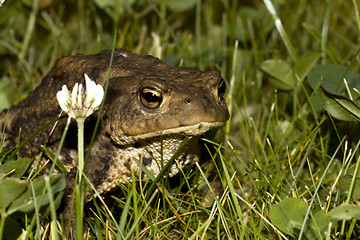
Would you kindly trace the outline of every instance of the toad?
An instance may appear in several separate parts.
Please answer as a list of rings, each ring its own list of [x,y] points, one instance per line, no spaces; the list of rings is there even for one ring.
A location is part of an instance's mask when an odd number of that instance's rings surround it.
[[[229,117],[229,113],[223,97],[226,89],[225,83],[218,70],[204,72],[195,69],[168,65],[153,56],[140,56],[122,49],[116,49],[114,53],[113,64],[110,71],[109,83],[104,108],[96,138],[86,168],[86,175],[99,193],[111,190],[118,184],[131,180],[131,169],[138,173],[142,173],[139,163],[143,164],[155,177],[179,149],[168,175],[172,176],[178,173],[179,169],[198,161],[200,155],[199,136],[210,130],[224,126]],[[5,126],[5,146],[10,149],[17,146],[20,131],[22,141],[44,124],[57,117],[61,111],[55,94],[65,85],[71,90],[76,83],[84,83],[84,76],[85,72],[95,82],[104,86],[108,76],[111,51],[106,50],[95,55],[85,56],[80,54],[59,59],[37,88],[23,101],[7,110],[3,111],[0,116],[0,125],[2,130]],[[48,148],[55,152],[66,122],[65,118],[59,121],[54,129],[50,126],[33,137],[20,151],[21,156],[33,157],[41,151],[41,145],[47,143]],[[77,145],[75,120],[70,127],[59,159],[69,172],[68,178],[76,174],[77,158]],[[86,143],[90,139],[98,114],[94,113],[85,121]],[[189,139],[185,146],[178,149],[185,138]]]

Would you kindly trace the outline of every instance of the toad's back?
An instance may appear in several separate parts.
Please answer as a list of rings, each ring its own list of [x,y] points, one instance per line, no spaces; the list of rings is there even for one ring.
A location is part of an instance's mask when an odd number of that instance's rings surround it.
[[[198,136],[209,130],[223,126],[229,115],[223,96],[226,88],[218,70],[205,72],[183,67],[172,67],[151,56],[140,56],[118,48],[114,54],[104,112],[101,118],[100,127],[91,154],[86,172],[89,178],[100,192],[106,191],[128,178],[131,168],[139,172],[137,160],[141,161],[154,175],[158,174],[162,166],[170,159],[186,136],[190,137],[190,141],[181,150],[176,158],[180,164],[171,166],[170,175],[177,174],[179,166],[183,166],[198,160],[199,156],[199,151],[197,142]],[[58,116],[61,110],[56,99],[56,94],[64,84],[71,90],[76,82],[84,84],[84,73],[88,74],[91,79],[104,86],[108,75],[111,51],[104,51],[96,55],[87,56],[79,55],[71,56],[60,59],[45,77],[40,85],[24,101],[0,114],[0,125],[5,126],[6,147],[15,147],[18,140],[19,132],[21,128],[21,140],[23,140],[41,126]],[[48,146],[51,150],[55,151],[66,121],[62,118],[49,138],[52,125],[41,132],[22,148],[21,154],[25,156],[33,156],[40,151],[41,145],[48,141]],[[70,172],[74,172],[76,164],[76,137],[70,128],[60,159]],[[86,125],[87,133],[91,135],[97,113],[87,118]]]

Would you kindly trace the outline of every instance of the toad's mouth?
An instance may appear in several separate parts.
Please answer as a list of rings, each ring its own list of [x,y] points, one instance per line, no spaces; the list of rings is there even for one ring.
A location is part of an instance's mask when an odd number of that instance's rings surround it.
[[[225,122],[210,122],[212,123],[206,122],[201,122],[196,124],[188,126],[184,126],[173,128],[161,130],[149,133],[142,134],[135,136],[136,138],[140,139],[144,139],[149,138],[154,136],[158,136],[174,134],[181,134],[191,136],[196,136],[201,135],[210,130],[222,127],[225,125]]]
[[[118,143],[120,145],[132,143],[151,138],[161,136],[166,136],[175,134],[180,135],[192,137],[190,136],[198,136],[203,134],[209,131],[210,130],[220,128],[224,126],[225,122],[220,121],[222,122],[200,122],[196,124],[193,125],[183,126],[173,128],[165,129],[147,133],[135,135],[126,135],[121,136],[121,139],[115,137],[114,141]]]

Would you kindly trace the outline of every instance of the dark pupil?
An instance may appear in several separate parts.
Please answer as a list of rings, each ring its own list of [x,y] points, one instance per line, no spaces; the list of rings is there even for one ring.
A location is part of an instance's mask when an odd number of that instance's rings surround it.
[[[144,99],[148,102],[158,102],[159,98],[157,95],[151,92],[145,92],[147,93],[143,93],[143,95]]]

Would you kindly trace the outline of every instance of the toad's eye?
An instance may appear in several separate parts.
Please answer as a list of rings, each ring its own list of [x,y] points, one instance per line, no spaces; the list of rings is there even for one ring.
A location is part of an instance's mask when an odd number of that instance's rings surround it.
[[[162,96],[161,92],[155,89],[145,87],[147,88],[143,88],[140,93],[140,99],[143,105],[149,108],[153,108],[152,109],[156,108],[161,105],[162,100]]]

